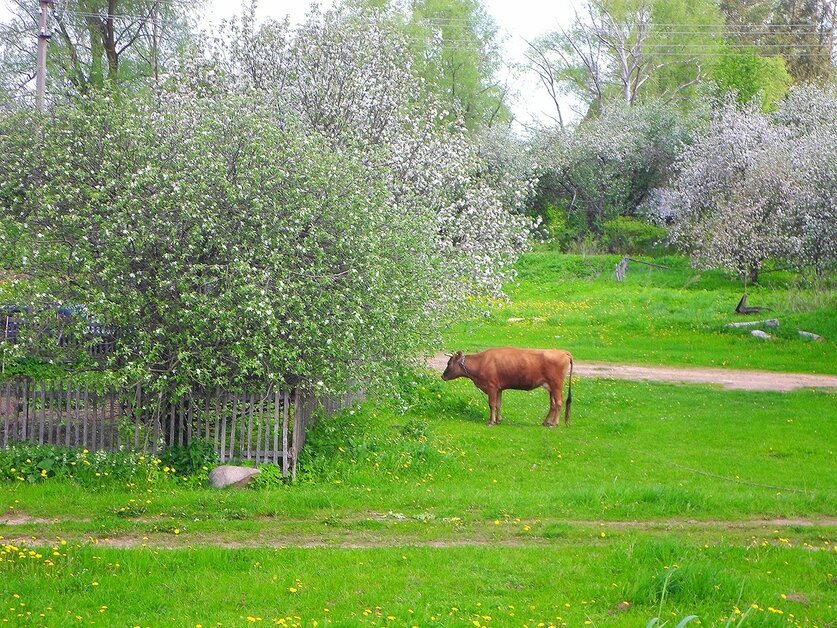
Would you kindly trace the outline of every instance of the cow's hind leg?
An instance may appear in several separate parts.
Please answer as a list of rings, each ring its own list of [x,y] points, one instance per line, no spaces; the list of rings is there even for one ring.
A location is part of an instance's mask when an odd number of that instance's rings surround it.
[[[550,395],[550,407],[546,417],[542,424],[543,426],[550,427],[554,426],[554,417],[557,416],[557,411],[555,403],[555,396],[549,384],[544,384],[543,387],[546,388]]]
[[[557,426],[560,420],[562,405],[562,385],[556,385],[551,388],[550,392],[551,400],[552,422],[552,427]]]
[[[563,387],[565,380],[564,374],[561,374],[554,383],[551,389],[552,396],[554,397],[556,409],[553,419],[553,426],[557,426],[560,422],[560,418],[563,402]],[[570,402],[572,397],[568,397],[568,405]]]
[[[560,382],[558,383],[548,384],[544,384],[544,388],[548,390],[550,394],[550,409],[543,423],[544,426],[550,427],[554,427],[558,424],[562,406],[562,386]]]

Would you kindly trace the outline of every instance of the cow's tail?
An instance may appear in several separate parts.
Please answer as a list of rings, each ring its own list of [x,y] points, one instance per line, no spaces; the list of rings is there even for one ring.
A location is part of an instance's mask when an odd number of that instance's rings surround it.
[[[569,424],[571,406],[572,402],[572,384],[573,362],[573,358],[571,354],[569,355],[570,361],[570,370],[569,377],[568,394],[565,405],[565,414],[564,418],[565,426]]]

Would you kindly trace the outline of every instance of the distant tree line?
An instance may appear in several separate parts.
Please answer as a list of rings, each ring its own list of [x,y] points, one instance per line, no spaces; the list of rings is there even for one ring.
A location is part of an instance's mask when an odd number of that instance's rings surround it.
[[[589,0],[578,12],[572,24],[529,43],[529,62],[555,103],[554,125],[533,130],[526,142],[530,148],[529,165],[539,178],[536,193],[529,205],[532,214],[542,216],[550,237],[562,246],[632,252],[653,250],[655,244],[672,244],[691,255],[699,266],[727,268],[753,280],[767,259],[784,260],[789,266],[823,273],[835,266],[834,204],[837,170],[831,145],[837,118],[835,107],[835,2],[828,0],[711,1]],[[580,123],[567,124],[566,94],[580,104]]]

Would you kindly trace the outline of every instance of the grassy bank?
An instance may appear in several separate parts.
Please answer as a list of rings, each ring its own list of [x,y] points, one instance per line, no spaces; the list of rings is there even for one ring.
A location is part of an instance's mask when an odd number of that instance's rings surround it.
[[[459,322],[445,336],[449,349],[479,350],[491,346],[506,345],[570,349],[579,359],[649,364],[695,365],[818,373],[837,373],[837,293],[826,281],[811,287],[789,273],[764,273],[760,284],[749,288],[749,304],[772,308],[758,315],[740,316],[733,311],[742,294],[742,283],[715,271],[695,271],[684,258],[673,257],[651,260],[668,268],[631,263],[625,281],[617,283],[614,270],[619,256],[572,256],[544,250],[525,255],[518,264],[518,280],[507,287],[509,301],[473,319]],[[727,328],[726,323],[779,318],[779,329],[763,328],[775,337],[767,342],[751,336],[748,329]],[[797,334],[800,329],[818,334],[827,340],[816,343]]]

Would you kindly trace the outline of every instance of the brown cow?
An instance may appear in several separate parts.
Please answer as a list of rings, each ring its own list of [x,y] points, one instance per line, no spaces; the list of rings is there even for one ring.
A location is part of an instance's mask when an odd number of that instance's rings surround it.
[[[573,358],[569,351],[526,349],[505,347],[488,349],[476,354],[464,355],[461,351],[451,356],[442,377],[445,381],[466,376],[481,390],[488,394],[490,410],[490,426],[501,422],[501,392],[506,389],[529,390],[542,386],[550,392],[550,409],[542,425],[552,427],[558,424],[561,407],[564,381],[569,369],[569,382],[564,421],[568,426],[572,399],[572,380]]]

